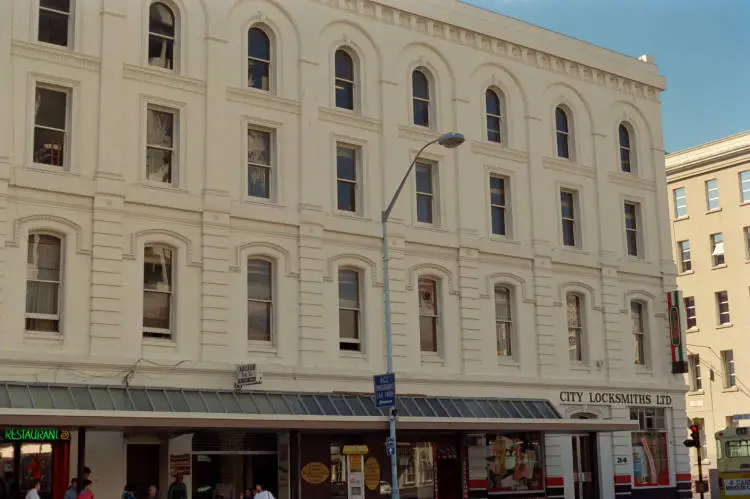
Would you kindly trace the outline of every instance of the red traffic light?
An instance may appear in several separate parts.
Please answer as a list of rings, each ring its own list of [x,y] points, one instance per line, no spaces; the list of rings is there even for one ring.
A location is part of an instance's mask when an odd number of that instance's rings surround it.
[[[691,433],[697,433],[699,430],[699,426],[697,425],[691,425],[689,428]]]

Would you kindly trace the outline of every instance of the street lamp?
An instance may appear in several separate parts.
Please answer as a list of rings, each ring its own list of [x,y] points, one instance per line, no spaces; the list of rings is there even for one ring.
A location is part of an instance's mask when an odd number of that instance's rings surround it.
[[[384,314],[386,345],[386,369],[388,374],[393,374],[393,359],[389,276],[389,257],[387,231],[387,222],[395,204],[403,188],[422,152],[435,143],[449,149],[455,148],[464,143],[465,139],[463,133],[451,132],[442,135],[436,139],[425,144],[416,154],[392,198],[383,212],[381,217],[382,231],[382,249],[384,292]],[[392,475],[391,486],[391,499],[400,499],[400,494],[398,482],[398,464],[396,452],[396,423],[395,400],[394,395],[394,405],[391,409],[389,416],[389,435],[393,451],[391,455],[391,471]]]

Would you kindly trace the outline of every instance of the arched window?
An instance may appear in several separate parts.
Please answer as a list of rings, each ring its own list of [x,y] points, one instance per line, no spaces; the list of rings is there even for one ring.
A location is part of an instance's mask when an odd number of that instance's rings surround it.
[[[502,99],[499,93],[492,89],[487,89],[485,98],[486,104],[486,119],[487,135],[488,141],[499,143],[502,142],[503,129],[502,114]]]
[[[62,283],[61,261],[62,257],[62,242],[60,238],[47,234],[33,233],[28,236],[25,329],[29,331],[60,332],[60,294]]]
[[[173,10],[164,3],[160,2],[153,2],[150,7],[149,16],[149,28],[148,61],[149,65],[160,67],[167,69],[174,69],[174,58],[176,39],[176,18]]]
[[[417,125],[426,127],[430,127],[431,98],[430,93],[430,83],[424,69],[419,68],[413,71],[412,76],[413,115],[413,122]]]
[[[273,263],[265,259],[249,258],[247,264],[247,336],[249,341],[261,341],[270,342],[272,338],[273,318]]]
[[[270,89],[271,67],[271,42],[269,37],[263,29],[256,27],[248,29],[248,87],[269,91]]]
[[[645,339],[647,332],[647,306],[643,302],[633,300],[630,305],[631,312],[633,340],[634,342],[634,363],[637,365],[646,365],[646,343]]]
[[[438,353],[438,335],[440,327],[440,315],[438,294],[439,290],[439,284],[437,280],[428,278],[419,278],[418,284],[419,300],[419,311],[420,351],[425,352]]]
[[[174,281],[174,250],[164,245],[149,245],[144,247],[143,274],[143,314],[142,318],[143,336],[149,338],[172,339],[173,333]]]
[[[354,110],[355,106],[355,86],[356,82],[355,63],[351,55],[346,50],[340,49],[335,52],[335,93],[336,107],[345,109]]]
[[[513,329],[512,314],[512,296],[510,287],[500,285],[495,285],[495,296],[496,332],[497,338],[497,355],[504,357],[510,357],[512,354],[512,333]]]
[[[566,298],[567,312],[569,351],[569,357],[572,362],[582,362],[584,358],[583,353],[584,329],[583,308],[584,300],[583,296],[577,293],[568,293]]]
[[[563,158],[570,158],[570,140],[571,130],[570,130],[568,114],[563,108],[558,106],[555,111],[556,135],[557,156]]]
[[[620,162],[621,172],[631,173],[633,165],[632,162],[632,149],[630,128],[626,123],[621,123],[618,130],[619,140]]]
[[[362,347],[361,340],[361,303],[360,272],[354,269],[348,268],[342,268],[338,270],[339,293],[339,342],[340,350],[351,351],[361,351]]]

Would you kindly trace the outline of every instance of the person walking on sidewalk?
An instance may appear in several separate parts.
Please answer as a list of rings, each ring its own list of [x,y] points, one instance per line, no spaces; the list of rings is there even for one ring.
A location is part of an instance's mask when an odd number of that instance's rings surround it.
[[[70,482],[69,486],[64,495],[64,499],[76,499],[78,493],[77,489],[78,485],[78,479],[76,478],[72,478]]]
[[[167,495],[167,499],[187,499],[187,489],[185,483],[183,482],[183,478],[182,474],[175,474],[175,481],[170,484],[168,488]]]
[[[25,497],[25,499],[40,499],[39,493],[40,487],[41,489],[41,484],[39,480],[34,480],[33,485],[28,491]]]
[[[276,499],[270,491],[266,490],[264,486],[260,484],[256,484],[256,492],[254,498],[255,499]]]

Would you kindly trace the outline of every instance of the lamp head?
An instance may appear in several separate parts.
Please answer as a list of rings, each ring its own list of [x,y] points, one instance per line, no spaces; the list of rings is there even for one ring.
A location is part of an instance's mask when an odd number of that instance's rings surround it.
[[[459,146],[465,142],[465,138],[463,134],[456,132],[451,132],[441,135],[438,139],[438,144],[446,148],[450,149],[455,148]]]

